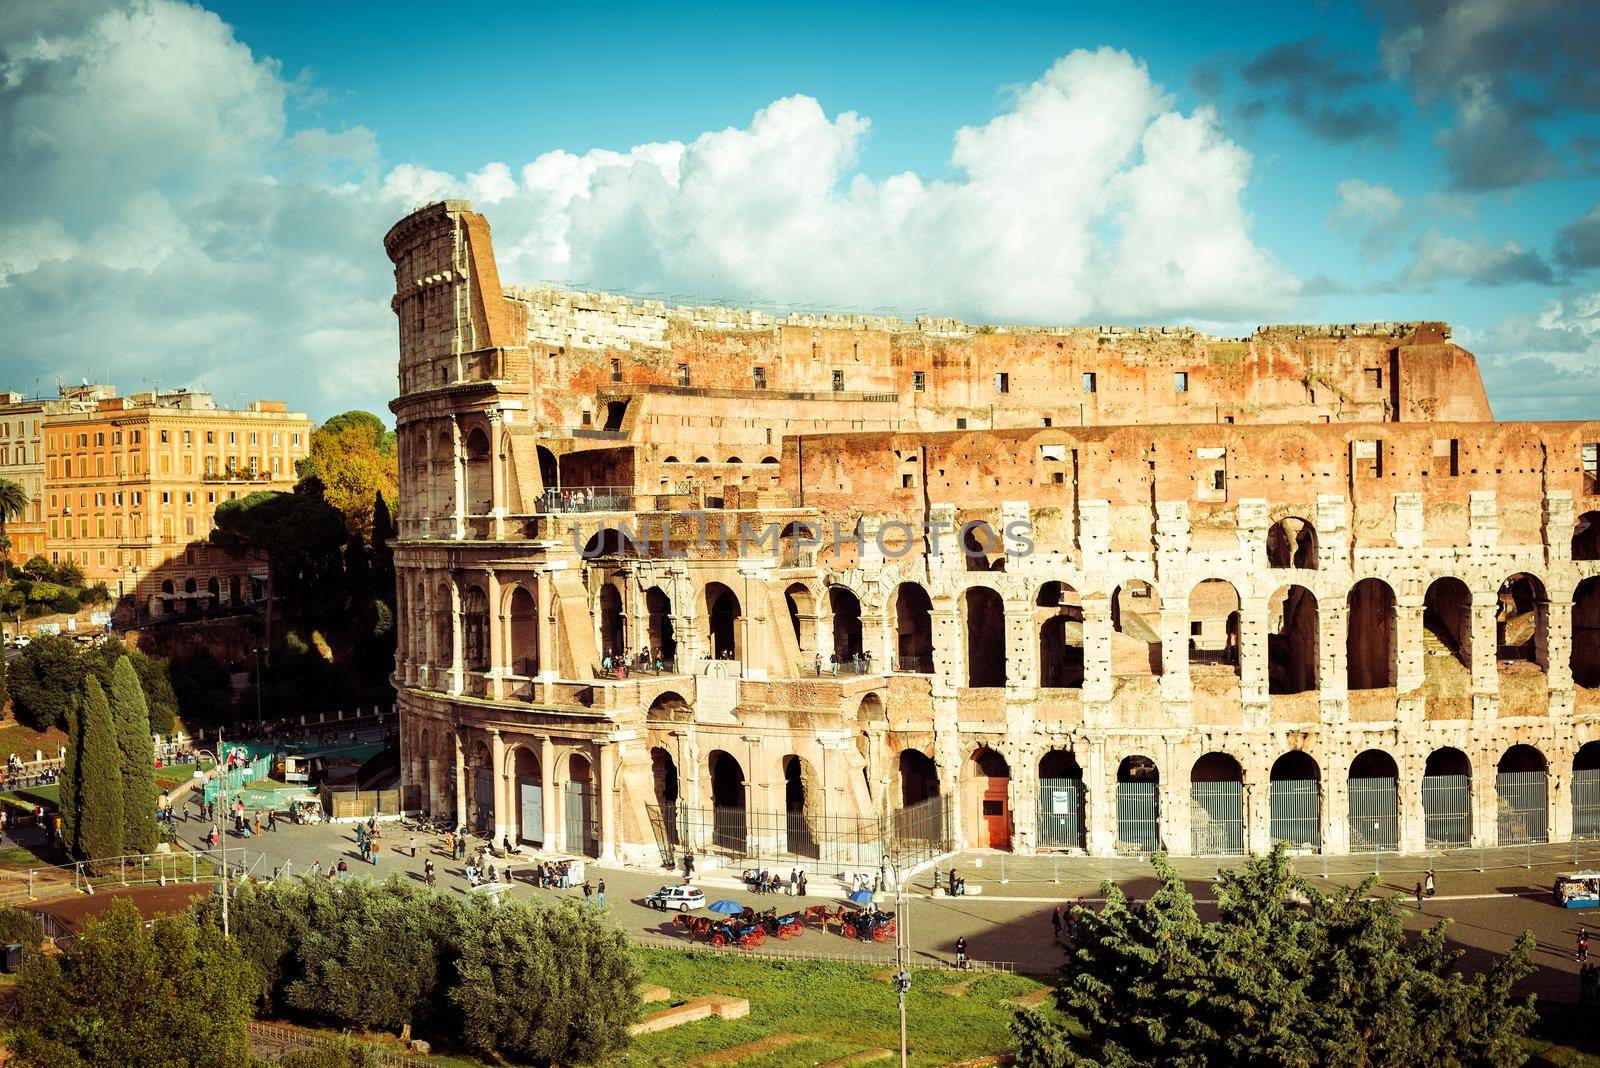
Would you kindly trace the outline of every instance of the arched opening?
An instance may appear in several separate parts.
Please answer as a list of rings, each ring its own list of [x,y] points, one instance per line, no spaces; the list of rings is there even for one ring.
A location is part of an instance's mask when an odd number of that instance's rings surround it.
[[[160,588],[162,593],[171,595],[175,593],[175,587],[172,579],[163,579]]]
[[[599,829],[597,823],[596,793],[590,761],[582,754],[572,753],[568,762],[568,779],[565,790],[565,846],[568,851],[589,856],[598,856]]]
[[[1321,803],[1320,770],[1315,760],[1304,751],[1296,750],[1281,755],[1273,764],[1269,778],[1269,833],[1273,842],[1284,842],[1291,851],[1313,852],[1321,849]]]
[[[553,453],[545,446],[539,445],[536,449],[541,485],[546,491],[557,490],[560,485],[558,463]]]
[[[1050,849],[1083,849],[1087,848],[1085,791],[1082,771],[1073,753],[1067,750],[1051,750],[1041,758],[1038,771],[1039,779],[1037,838],[1039,847]]]
[[[229,579],[229,603],[236,606],[242,603],[241,596],[241,580],[239,575],[232,575]]]
[[[443,670],[449,670],[452,662],[453,624],[453,596],[451,587],[447,584],[441,584],[436,593],[431,623],[433,635],[433,653],[435,664]]]
[[[1431,582],[1425,594],[1423,612],[1424,675],[1441,672],[1456,677],[1470,668],[1471,642],[1471,592],[1462,580],[1452,577],[1444,577]]]
[[[198,589],[195,577],[190,577],[185,580],[184,587],[184,592],[188,594],[192,594],[196,593]]]
[[[819,842],[814,823],[816,814],[814,808],[818,792],[813,768],[799,756],[791,754],[783,758],[782,765],[784,777],[785,819],[788,852],[801,856],[820,857]]]
[[[814,647],[815,611],[815,603],[810,590],[804,583],[791,583],[785,590],[785,600],[796,641],[802,653],[808,648]]]
[[[419,809],[426,815],[431,815],[433,808],[432,783],[433,767],[433,741],[428,730],[424,727],[418,734],[416,747],[415,782],[418,792],[416,802]]]
[[[586,542],[581,553],[584,560],[611,559],[635,559],[645,554],[639,543],[630,531],[612,527],[605,527],[596,531]]]
[[[938,796],[940,788],[936,763],[926,754],[916,749],[906,749],[899,752],[898,763],[902,807],[910,807]]]
[[[842,586],[829,587],[828,595],[833,625],[833,656],[839,665],[856,665],[860,663],[863,649],[862,636],[861,605],[855,593]]]
[[[488,637],[489,615],[487,596],[480,587],[472,586],[467,589],[462,599],[463,658],[467,671],[484,672],[489,669],[489,648]]]
[[[739,632],[742,613],[739,600],[732,590],[722,583],[714,582],[707,584],[704,595],[707,609],[708,633],[708,647],[713,658],[720,660],[737,660],[740,653]]]
[[[526,745],[515,748],[513,761],[514,791],[518,820],[517,839],[521,842],[542,846],[544,838],[542,777],[538,758]]]
[[[1547,842],[1548,765],[1542,753],[1531,745],[1519,744],[1508,749],[1498,763],[1496,779],[1498,844],[1503,845]]]
[[[1581,514],[1577,519],[1571,543],[1571,560],[1576,561],[1600,561],[1600,511],[1589,511]]]
[[[779,566],[789,568],[815,566],[816,550],[822,539],[817,528],[811,524],[800,522],[791,522],[783,527],[779,535]]]
[[[1193,855],[1237,855],[1244,853],[1243,771],[1235,757],[1212,751],[1200,757],[1191,769],[1191,851]]]
[[[1314,569],[1318,566],[1316,537],[1314,528],[1308,520],[1291,516],[1279,520],[1269,528],[1266,545],[1269,566],[1273,568],[1291,568]]]
[[[762,458],[760,462],[763,465],[778,465],[780,461],[776,457],[768,455]]]
[[[747,819],[745,779],[742,768],[736,759],[725,751],[717,750],[710,754],[708,762],[711,784],[713,812],[712,847],[735,856],[747,855]]]
[[[1240,599],[1234,586],[1225,580],[1207,579],[1198,584],[1190,594],[1188,650],[1191,677],[1198,666],[1203,674],[1209,670],[1221,669],[1236,676],[1239,672],[1240,615]]]
[[[693,463],[700,464],[707,464],[711,462],[708,456],[698,456]]]
[[[1397,658],[1394,591],[1381,579],[1369,578],[1355,583],[1347,597],[1347,685],[1350,690],[1380,689],[1395,686]]]
[[[896,636],[896,671],[931,674],[933,669],[932,651],[931,600],[925,589],[919,584],[912,582],[898,584],[893,595]]]
[[[1574,757],[1571,785],[1572,809],[1572,833],[1575,838],[1591,838],[1600,837],[1600,741],[1590,741],[1581,746]]]
[[[1429,848],[1464,846],[1471,844],[1471,794],[1470,761],[1460,749],[1445,747],[1432,752],[1426,762],[1421,792],[1425,826],[1425,840]]]
[[[1144,755],[1133,755],[1124,759],[1118,767],[1116,797],[1116,847],[1118,852],[1152,852],[1160,849],[1159,819],[1159,771],[1154,761]]]
[[[624,617],[621,593],[614,584],[608,582],[601,586],[598,596],[600,648],[603,656],[614,660],[626,656],[627,650],[625,639]]]
[[[1083,637],[1083,612],[1080,594],[1068,584],[1052,580],[1042,585],[1035,599],[1035,619],[1039,633],[1040,686],[1047,688],[1082,688],[1085,676]]]
[[[1590,577],[1580,582],[1574,593],[1572,608],[1570,668],[1574,683],[1585,688],[1600,687],[1600,577]]]
[[[969,687],[1003,687],[1007,683],[1005,612],[1002,599],[998,592],[984,585],[967,588],[962,599],[962,620],[966,639],[967,683]]]
[[[1009,766],[1004,757],[991,748],[981,747],[974,752],[968,764],[969,811],[973,813],[974,846],[978,848],[1009,849],[1011,837],[1011,818],[1009,796]]]
[[[512,593],[509,604],[509,629],[507,654],[511,674],[530,678],[538,673],[538,639],[535,598],[526,587],[518,585]]]
[[[670,598],[660,587],[652,587],[645,593],[645,603],[647,615],[648,638],[652,659],[661,662],[668,670],[675,661],[676,648]]]
[[[680,462],[676,456],[668,455],[662,462],[665,464],[676,464]]]
[[[480,740],[471,743],[468,748],[466,762],[469,788],[468,801],[468,825],[472,832],[481,836],[492,835],[495,812],[493,768],[491,753],[487,745]]]
[[[1518,573],[1507,578],[1498,589],[1496,609],[1496,657],[1498,663],[1530,663],[1542,668],[1547,667],[1549,600],[1542,581],[1529,573]]]
[[[475,427],[467,434],[464,444],[466,468],[466,514],[473,516],[489,515],[493,509],[493,497],[491,467],[491,450],[488,436],[481,427]]]
[[[220,605],[221,597],[221,586],[218,577],[213,576],[208,579],[207,590],[209,597],[209,601],[208,608],[213,610]]]
[[[899,781],[900,808],[895,814],[895,831],[903,846],[909,843],[921,843],[924,847],[937,845],[942,849],[947,841],[945,806],[939,801],[940,787],[937,765],[927,754],[915,749],[904,749],[898,755],[896,764]]]
[[[668,750],[658,745],[650,749],[654,803],[657,810],[656,823],[660,828],[667,861],[672,862],[672,852],[681,844],[680,815],[678,810],[679,790],[679,777],[675,761]]]
[[[1290,585],[1277,590],[1269,601],[1267,646],[1269,694],[1294,694],[1318,690],[1319,685],[1319,644],[1320,626],[1317,599],[1309,589],[1298,585]]]
[[[1352,762],[1347,783],[1348,797],[1348,826],[1351,851],[1397,850],[1399,841],[1398,774],[1396,764],[1390,755],[1380,750],[1367,750],[1358,755]]]
[[[1114,674],[1163,674],[1160,612],[1160,598],[1154,587],[1141,580],[1131,580],[1114,591],[1111,603],[1112,627],[1112,669]]]
[[[987,523],[981,520],[973,520],[964,524],[961,529],[961,542],[966,570],[970,572],[1004,572],[1006,559],[1002,540]]]

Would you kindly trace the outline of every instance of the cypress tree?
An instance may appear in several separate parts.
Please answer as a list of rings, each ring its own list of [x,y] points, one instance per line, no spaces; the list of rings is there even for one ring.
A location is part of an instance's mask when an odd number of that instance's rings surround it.
[[[392,549],[388,542],[397,535],[390,511],[383,494],[379,492],[375,495],[372,525],[371,554],[372,581],[374,596],[394,606],[396,580]]]
[[[79,764],[79,817],[77,823],[77,852],[81,858],[93,861],[121,856],[124,830],[122,764],[120,747],[107,696],[98,679],[91,674],[85,678],[80,705],[82,743]]]
[[[58,783],[58,801],[62,827],[62,844],[70,855],[77,856],[79,815],[82,735],[79,694],[74,694],[66,711],[64,726],[68,735],[61,774]]]
[[[4,657],[0,655],[0,714],[7,713],[10,699],[7,677],[7,665]]]
[[[128,852],[145,853],[153,849],[156,842],[154,756],[148,709],[138,675],[129,658],[125,656],[118,658],[112,673],[110,704],[117,732],[122,763],[123,847]]]

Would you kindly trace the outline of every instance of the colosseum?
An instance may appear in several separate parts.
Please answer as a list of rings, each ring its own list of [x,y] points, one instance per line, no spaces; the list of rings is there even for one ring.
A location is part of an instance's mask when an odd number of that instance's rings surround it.
[[[1330,853],[1508,845],[1600,835],[1600,422],[1495,423],[1474,359],[1440,322],[1268,326],[1234,340],[1182,328],[976,327],[954,319],[767,313],[501,285],[485,217],[448,200],[417,209],[388,232],[400,349],[397,415],[401,468],[398,688],[407,804],[513,841],[620,862],[661,863],[685,848],[706,859],[926,857],[948,849],[1216,855],[1288,847]]]

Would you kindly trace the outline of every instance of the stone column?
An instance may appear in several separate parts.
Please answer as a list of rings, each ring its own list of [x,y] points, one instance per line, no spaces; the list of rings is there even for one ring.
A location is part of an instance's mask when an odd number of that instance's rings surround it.
[[[538,657],[537,667],[542,701],[547,704],[554,702],[553,684],[559,666],[554,640],[555,625],[553,620],[554,608],[552,593],[554,582],[551,571],[545,568],[536,577],[536,617],[535,624],[537,637]]]
[[[965,652],[954,598],[941,597],[933,601],[930,613],[930,622],[934,652],[934,675],[949,691],[966,687]]]
[[[1320,769],[1322,840],[1322,852],[1345,855],[1349,848],[1348,822],[1347,773],[1348,757],[1341,753],[1329,755],[1325,766]]]
[[[1258,854],[1264,854],[1271,851],[1270,772],[1264,767],[1251,769],[1244,785],[1245,845],[1248,851]]]
[[[1397,694],[1405,694],[1416,690],[1424,684],[1423,651],[1423,595],[1408,591],[1396,595],[1394,624],[1395,630],[1396,667],[1395,676]]]
[[[1545,661],[1547,665],[1548,686],[1553,691],[1570,691],[1574,687],[1571,671],[1573,603],[1575,589],[1553,587],[1548,590],[1549,600],[1547,613]]]
[[[1264,597],[1251,596],[1241,600],[1239,663],[1239,674],[1242,700],[1247,703],[1267,701],[1269,692],[1268,663],[1268,624],[1269,600]]]
[[[1426,818],[1422,796],[1422,780],[1424,776],[1426,755],[1407,751],[1398,763],[1397,798],[1399,813],[1399,845],[1401,852],[1411,854],[1423,853],[1426,848]]]
[[[507,628],[508,624],[499,576],[494,568],[486,568],[486,590],[489,614],[489,665],[488,694],[494,700],[503,700],[505,696],[505,675],[509,673],[509,659],[507,653]]]
[[[494,809],[492,822],[493,830],[493,842],[498,843],[504,838],[509,836],[507,786],[506,746],[500,731],[494,728],[491,732],[491,746],[492,798]]]
[[[503,424],[503,415],[499,409],[492,409],[488,412],[490,428],[489,456],[491,479],[491,536],[498,541],[504,538],[507,493],[506,482],[505,430]]]
[[[1498,801],[1495,785],[1497,757],[1487,746],[1472,754],[1472,775],[1470,783],[1472,845],[1479,847],[1494,847],[1498,840]]]
[[[1551,842],[1571,841],[1573,829],[1570,783],[1572,773],[1573,753],[1563,749],[1558,755],[1560,759],[1551,759],[1548,776],[1547,795],[1548,812],[1547,819],[1548,837]]]
[[[435,528],[434,519],[437,507],[436,481],[437,477],[434,435],[425,421],[422,425],[425,442],[425,468],[426,474],[424,490],[421,496],[422,514],[419,518],[422,537],[433,537]]]
[[[467,791],[465,749],[459,728],[454,734],[455,788],[456,828],[467,825]]]
[[[434,678],[442,651],[437,648],[437,618],[435,613],[439,610],[435,585],[430,581],[424,586],[421,624],[423,628],[422,640],[423,650],[423,661],[419,675],[422,684],[437,688]]]
[[[1189,599],[1185,597],[1163,598],[1160,616],[1161,656],[1162,675],[1160,679],[1160,692],[1163,700],[1169,703],[1187,703],[1193,694],[1189,671],[1189,632],[1190,610]],[[1187,707],[1183,712],[1187,722]]]
[[[1006,674],[1008,689],[1032,691],[1039,687],[1038,631],[1033,624],[1031,599],[1024,597],[1003,599],[1005,618],[1004,627],[1006,647]]]
[[[617,748],[617,743],[602,742],[598,746],[600,825],[600,860],[605,861],[615,861],[617,854],[618,833],[616,814],[617,808],[615,799]]]
[[[1498,692],[1497,641],[1496,617],[1498,605],[1498,593],[1496,589],[1472,589],[1466,653],[1470,667],[1471,691],[1476,694],[1494,694]]]
[[[562,799],[556,785],[554,776],[555,752],[552,738],[547,735],[540,738],[540,786],[542,798],[542,845],[545,850],[561,852],[565,850],[563,830],[564,822],[559,818]]]
[[[464,637],[462,613],[462,599],[459,584],[453,574],[449,578],[449,606],[451,630],[451,663],[449,685],[449,692],[455,696],[463,693],[465,680]]]
[[[465,463],[464,450],[459,419],[452,416],[450,420],[452,451],[452,490],[453,496],[450,522],[451,538],[460,539],[465,536]]]
[[[1111,856],[1115,851],[1115,789],[1111,780],[1115,772],[1111,765],[1104,738],[1081,747],[1087,810],[1086,828],[1088,853],[1097,856]]]
[[[1085,702],[1109,702],[1113,693],[1112,656],[1112,629],[1109,596],[1097,594],[1082,597],[1085,671],[1083,698]]]

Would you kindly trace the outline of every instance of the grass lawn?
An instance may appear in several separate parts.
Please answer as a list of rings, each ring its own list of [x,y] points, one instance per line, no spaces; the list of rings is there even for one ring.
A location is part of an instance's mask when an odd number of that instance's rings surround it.
[[[21,759],[31,762],[36,751],[42,751],[47,758],[56,755],[60,746],[66,743],[66,733],[56,727],[40,732],[11,720],[0,725],[0,761],[4,761],[9,754],[14,753]]]
[[[18,870],[62,865],[68,862],[68,858],[64,850],[49,847],[40,843],[32,846],[11,846],[0,849],[0,869],[11,869]]]
[[[753,960],[720,954],[643,949],[636,951],[644,981],[670,988],[672,1005],[705,993],[748,997],[751,1015],[739,1021],[706,1020],[641,1037],[616,1064],[633,1066],[677,1064],[695,1056],[783,1034],[805,1035],[804,1040],[738,1063],[744,1068],[819,1063],[872,1048],[898,1049],[898,1007],[892,984],[871,978],[872,967],[820,962]],[[941,1065],[960,1058],[1009,1052],[1014,1047],[1007,1027],[1015,1008],[1009,1001],[1042,990],[1040,981],[1013,975],[981,975],[956,996],[943,990],[974,976],[917,968],[906,1004],[912,1064]],[[649,1005],[646,1014],[663,1006]]]
[[[1597,1009],[1592,1006],[1581,1006],[1546,1001],[1538,1004],[1539,1016],[1528,1038],[1524,1040],[1524,1047],[1530,1055],[1529,1065],[1556,1065],[1565,1068],[1600,1068],[1600,1036],[1595,1027]]]

